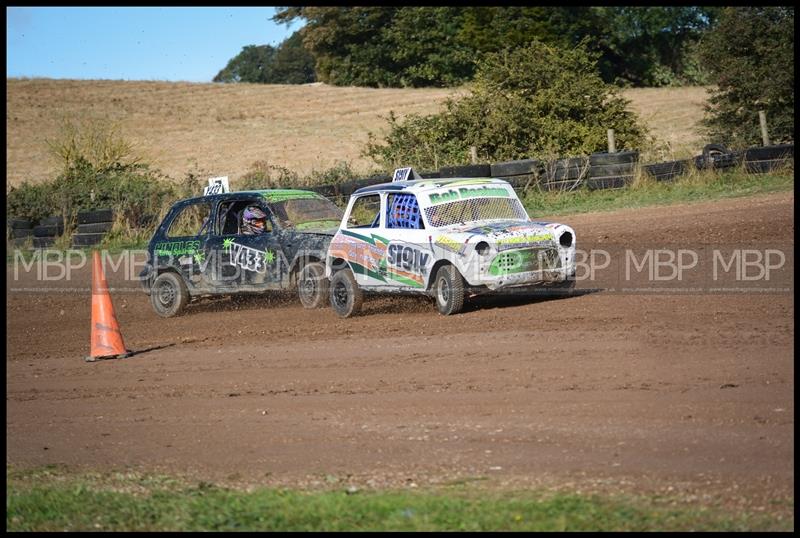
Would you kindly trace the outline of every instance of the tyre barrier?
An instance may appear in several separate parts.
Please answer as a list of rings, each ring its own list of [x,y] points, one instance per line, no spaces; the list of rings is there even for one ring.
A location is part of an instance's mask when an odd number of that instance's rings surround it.
[[[779,145],[749,148],[742,153],[742,158],[745,168],[748,173],[765,173],[779,168],[783,166],[794,159],[794,144]]]
[[[78,233],[72,236],[72,246],[77,247],[88,246],[92,246],[100,243],[106,234],[104,233]]]
[[[54,237],[61,236],[64,231],[63,225],[39,225],[33,228],[33,235],[36,237]]]
[[[588,175],[589,164],[587,159],[583,157],[577,157],[573,158],[562,159],[543,164],[543,172],[542,176],[545,183],[559,182],[567,180],[579,180],[584,178]]]
[[[80,224],[77,227],[77,233],[81,234],[90,233],[105,233],[111,230],[113,226],[113,222],[102,222],[98,223]]]
[[[655,181],[670,181],[679,176],[686,174],[694,165],[693,160],[678,160],[659,163],[644,165],[642,170],[647,174],[652,176]]]
[[[73,247],[79,247],[92,246],[100,243],[107,233],[112,229],[114,213],[112,209],[108,208],[86,211],[77,213],[77,222],[78,224],[76,232],[72,237],[71,243]]]
[[[12,229],[32,229],[33,225],[32,222],[26,219],[16,218],[9,218],[7,221],[8,228]]]
[[[113,221],[113,209],[99,209],[97,210],[79,212],[77,216],[77,224],[87,224],[105,222]]]
[[[623,151],[618,153],[596,153],[589,156],[589,169],[586,185],[589,190],[614,189],[624,188],[632,183],[639,157],[639,151]]]
[[[10,230],[10,237],[13,239],[24,239],[28,237],[34,236],[33,229],[27,229],[18,228]]]
[[[618,151],[620,152],[608,153],[594,153],[589,156],[589,161],[590,165],[611,165],[626,164],[638,162],[639,156],[639,151]]]
[[[539,160],[533,159],[523,159],[525,160],[509,161],[490,164],[490,177],[509,177],[536,174],[540,173],[542,168],[542,164]]]

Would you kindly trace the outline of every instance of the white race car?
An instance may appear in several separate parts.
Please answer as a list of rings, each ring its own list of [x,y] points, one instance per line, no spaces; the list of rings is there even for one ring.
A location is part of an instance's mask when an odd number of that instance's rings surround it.
[[[534,287],[569,289],[574,286],[575,264],[575,231],[570,227],[560,223],[531,221],[511,185],[503,180],[487,178],[449,179],[422,179],[410,168],[396,170],[393,182],[361,188],[352,194],[340,226],[329,246],[325,274],[330,280],[330,300],[335,311],[344,318],[359,312],[364,292],[393,293],[420,293],[434,296],[439,313],[447,315],[461,312],[466,295]]]

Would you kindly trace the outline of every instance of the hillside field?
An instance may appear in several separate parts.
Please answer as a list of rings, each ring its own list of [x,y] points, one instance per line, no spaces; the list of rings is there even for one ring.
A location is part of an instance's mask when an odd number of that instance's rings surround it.
[[[339,161],[346,161],[359,171],[375,168],[373,161],[360,155],[369,133],[384,134],[390,109],[401,116],[412,113],[428,114],[437,112],[445,99],[465,89],[380,89],[329,86],[324,84],[290,85],[223,84],[146,81],[7,79],[7,189],[26,180],[38,182],[51,178],[59,168],[50,155],[46,141],[57,139],[63,120],[107,119],[117,124],[123,136],[134,143],[140,156],[176,180],[191,172],[203,175],[227,175],[233,180],[247,172],[255,161],[263,161],[301,173],[329,168]],[[656,139],[659,151],[650,151],[654,159],[662,160],[699,154],[704,143],[697,128],[707,96],[705,87],[624,89],[632,109],[642,117]]]

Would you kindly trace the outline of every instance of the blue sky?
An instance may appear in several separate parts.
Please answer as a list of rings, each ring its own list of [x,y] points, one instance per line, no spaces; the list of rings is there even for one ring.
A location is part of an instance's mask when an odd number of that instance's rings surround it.
[[[106,8],[84,7],[7,7],[7,77],[35,77],[81,79],[150,80],[209,82],[246,45],[277,45],[301,26],[297,21],[288,27],[271,21],[275,7],[212,8],[208,7],[120,7]]]

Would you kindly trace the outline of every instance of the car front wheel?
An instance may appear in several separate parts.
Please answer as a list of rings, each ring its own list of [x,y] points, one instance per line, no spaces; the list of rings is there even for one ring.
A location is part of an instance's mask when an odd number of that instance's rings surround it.
[[[454,265],[447,264],[440,267],[436,274],[434,285],[434,294],[438,311],[444,315],[449,315],[458,313],[463,309],[465,292],[464,287],[464,280]]]
[[[159,316],[166,317],[171,317],[180,313],[185,307],[189,299],[189,294],[185,284],[180,276],[172,272],[166,272],[159,275],[153,283],[150,295],[151,303],[155,311]]]
[[[318,262],[313,262],[305,265],[301,270],[298,281],[298,294],[301,304],[306,308],[310,309],[323,307],[328,299],[328,281],[325,275],[325,270],[323,264]]]
[[[351,270],[349,269],[344,269],[335,273],[330,282],[330,299],[331,305],[336,313],[343,318],[350,317],[356,314],[360,311],[363,300],[363,294],[357,283]]]

